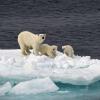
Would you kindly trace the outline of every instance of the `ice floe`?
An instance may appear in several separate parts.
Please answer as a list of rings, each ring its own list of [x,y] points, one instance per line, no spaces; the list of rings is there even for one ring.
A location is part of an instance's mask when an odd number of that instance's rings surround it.
[[[43,55],[44,56],[36,56],[32,54],[26,57],[23,57],[20,52],[20,50],[0,50],[0,77],[1,77],[20,80],[29,80],[34,78],[49,77],[54,81],[57,82],[68,83],[78,85],[88,85],[96,81],[100,80],[100,60],[96,59],[91,59],[91,57],[89,56],[74,56],[74,58],[72,58],[68,57],[60,52],[58,52],[57,57],[53,59]]]
[[[54,92],[58,90],[59,89],[53,82],[49,77],[45,78],[40,78],[27,81],[21,82],[15,86],[11,89],[10,93],[17,95],[26,94],[26,95],[31,94],[43,93]]]

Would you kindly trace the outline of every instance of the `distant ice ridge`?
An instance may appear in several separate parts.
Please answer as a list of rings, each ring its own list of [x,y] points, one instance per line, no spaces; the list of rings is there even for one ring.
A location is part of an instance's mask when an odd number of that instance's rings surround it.
[[[63,83],[68,83],[78,85],[88,85],[96,81],[100,80],[100,60],[96,59],[91,59],[91,57],[90,56],[86,56],[80,57],[82,56],[76,56],[73,58],[68,57],[60,52],[57,53],[57,57],[54,59],[52,59],[48,57],[43,55],[44,56],[36,56],[32,54],[26,57],[23,57],[20,52],[19,50],[0,50],[0,77],[4,77],[6,78],[13,79],[11,78],[18,80],[28,80],[34,78],[46,77],[50,77],[53,81],[57,82],[59,81]]]

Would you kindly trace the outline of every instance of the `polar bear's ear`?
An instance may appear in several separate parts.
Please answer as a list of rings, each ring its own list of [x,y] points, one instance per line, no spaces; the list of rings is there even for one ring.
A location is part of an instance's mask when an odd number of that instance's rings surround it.
[[[45,40],[46,36],[45,34],[39,34],[39,37],[43,40]]]
[[[44,34],[38,34],[38,36],[42,36]]]
[[[65,49],[66,47],[67,46],[62,46],[62,49]]]
[[[58,48],[58,46],[55,46],[56,51]]]
[[[37,34],[40,36],[45,38],[46,36],[46,34]]]

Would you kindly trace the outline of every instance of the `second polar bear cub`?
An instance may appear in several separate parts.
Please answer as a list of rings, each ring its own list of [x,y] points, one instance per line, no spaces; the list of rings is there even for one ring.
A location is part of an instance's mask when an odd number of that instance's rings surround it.
[[[39,53],[38,49],[39,49],[40,44],[43,43],[46,37],[46,34],[33,34],[32,32],[26,31],[22,31],[24,32],[19,33],[18,38],[18,42],[23,55],[28,55],[30,52],[29,48],[30,50],[30,48],[33,49],[33,53],[36,55],[40,54]]]
[[[70,57],[73,57],[74,55],[74,50],[72,46],[70,45],[64,45],[66,46],[62,46],[62,47],[64,54],[65,54]]]
[[[56,57],[56,52],[58,47],[55,45],[42,44],[41,44],[39,49],[39,53],[40,51],[41,55],[45,55],[51,58],[52,58]]]

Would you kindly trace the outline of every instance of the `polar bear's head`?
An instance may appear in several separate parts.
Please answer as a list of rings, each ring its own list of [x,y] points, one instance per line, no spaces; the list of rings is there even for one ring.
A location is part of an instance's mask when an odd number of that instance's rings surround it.
[[[38,36],[37,40],[39,43],[43,43],[46,37],[46,34],[38,34]]]
[[[74,48],[70,45],[65,45],[61,47],[63,48],[61,49],[66,50],[72,50]]]
[[[68,56],[73,57],[74,53],[74,50],[72,46],[70,45],[64,45],[66,46],[62,46],[63,53],[67,55]]]
[[[56,57],[57,53],[58,46],[54,45],[52,45],[51,48],[52,56],[55,57]]]

